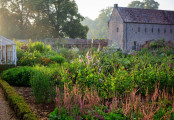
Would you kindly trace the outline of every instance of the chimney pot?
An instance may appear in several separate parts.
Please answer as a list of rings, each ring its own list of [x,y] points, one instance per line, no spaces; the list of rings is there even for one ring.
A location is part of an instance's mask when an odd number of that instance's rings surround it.
[[[114,4],[114,8],[118,8],[118,4]]]

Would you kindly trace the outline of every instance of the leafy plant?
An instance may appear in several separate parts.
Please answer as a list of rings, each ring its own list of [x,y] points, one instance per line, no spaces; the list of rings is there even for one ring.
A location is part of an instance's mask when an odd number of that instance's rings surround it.
[[[43,71],[38,71],[36,72],[31,76],[30,81],[31,87],[37,102],[40,103],[47,103],[52,102],[55,96],[55,88],[54,83],[55,82],[51,81],[51,78],[45,74],[44,75]]]
[[[2,79],[3,79],[9,83],[10,85],[21,86],[30,86],[30,77],[33,76],[31,75],[37,71],[33,68],[31,67],[18,67],[16,68],[12,68],[7,70],[2,73]]]
[[[50,59],[53,63],[57,63],[61,64],[65,62],[65,58],[61,56],[57,56],[59,55],[55,56],[51,56]]]

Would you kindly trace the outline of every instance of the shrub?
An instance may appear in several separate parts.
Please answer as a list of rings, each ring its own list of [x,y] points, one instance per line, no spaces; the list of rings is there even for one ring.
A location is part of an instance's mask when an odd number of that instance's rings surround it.
[[[24,53],[22,58],[20,60],[19,58],[18,65],[23,66],[33,66],[41,62],[41,56],[40,52],[36,51],[35,51],[32,53],[26,52]]]
[[[50,59],[53,63],[54,62],[61,64],[65,62],[65,58],[61,56],[55,55],[57,56],[51,56]]]
[[[68,62],[69,62],[77,57],[78,57],[78,53],[77,55],[78,51],[78,48],[74,48],[70,50],[69,50],[66,48],[61,48],[60,47],[59,52],[63,57],[65,57]]]
[[[52,102],[55,97],[55,88],[54,83],[49,76],[45,74],[41,71],[38,71],[34,73],[31,78],[30,81],[32,89],[33,92],[37,102],[40,103],[47,103]]]
[[[41,53],[47,52],[51,50],[51,46],[47,45],[43,44],[45,43],[39,42],[35,42],[31,43],[30,41],[29,48],[29,52],[39,51]]]
[[[37,71],[33,68],[31,67],[19,67],[17,68],[12,68],[7,70],[2,73],[2,78],[6,81],[11,85],[20,86],[30,86],[30,81],[29,83],[31,75]]]
[[[0,79],[0,88],[1,86],[5,94],[7,99],[9,102],[11,106],[14,110],[15,111],[18,118],[24,120],[38,120],[38,119],[35,115],[35,114],[31,112],[30,108],[28,106],[25,102],[23,98],[23,97],[20,96],[16,93],[14,88],[12,87],[6,82]]]
[[[11,64],[13,65],[7,64],[0,64],[0,73],[1,73],[5,70],[15,67],[15,65]]]
[[[165,40],[163,39],[158,39],[158,40],[150,43],[150,47],[152,48],[156,48],[163,47],[166,45],[164,44]]]

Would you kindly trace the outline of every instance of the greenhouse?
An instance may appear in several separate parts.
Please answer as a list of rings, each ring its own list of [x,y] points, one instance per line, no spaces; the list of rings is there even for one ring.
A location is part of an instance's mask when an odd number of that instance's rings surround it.
[[[16,45],[13,41],[6,38],[2,36],[0,36],[0,64],[15,64],[16,65],[17,58],[16,55]]]

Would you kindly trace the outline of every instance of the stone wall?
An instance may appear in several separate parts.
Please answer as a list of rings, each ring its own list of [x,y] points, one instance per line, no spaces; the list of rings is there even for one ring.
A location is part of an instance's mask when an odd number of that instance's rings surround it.
[[[93,40],[93,44],[92,45],[92,40],[90,39],[62,39],[58,38],[60,39],[56,38],[58,39],[54,38],[49,38],[49,39],[33,40],[31,40],[32,42],[39,41],[44,43],[48,45],[51,45],[53,49],[57,49],[61,47],[63,47],[71,49],[72,47],[76,47],[80,49],[91,48],[92,46],[98,48],[100,44],[101,49],[102,48],[108,46],[108,40]],[[25,42],[29,42],[29,40],[16,40],[18,41]]]
[[[152,40],[165,39],[165,41],[173,41],[174,43],[174,25],[166,25],[150,24],[145,24],[129,23],[124,23],[127,24],[127,31],[126,30],[125,28],[125,32],[127,32],[127,34],[124,39],[126,39],[127,43],[126,41],[126,50],[132,50],[133,47],[136,43],[136,46],[141,46],[147,43],[147,41]]]
[[[115,43],[117,44],[119,48],[123,49],[123,42],[124,44],[123,38],[124,30],[123,21],[119,13],[118,12],[117,7],[119,6],[114,6],[114,9],[111,16],[108,26],[108,40],[109,38],[108,44],[110,45],[114,43]]]

